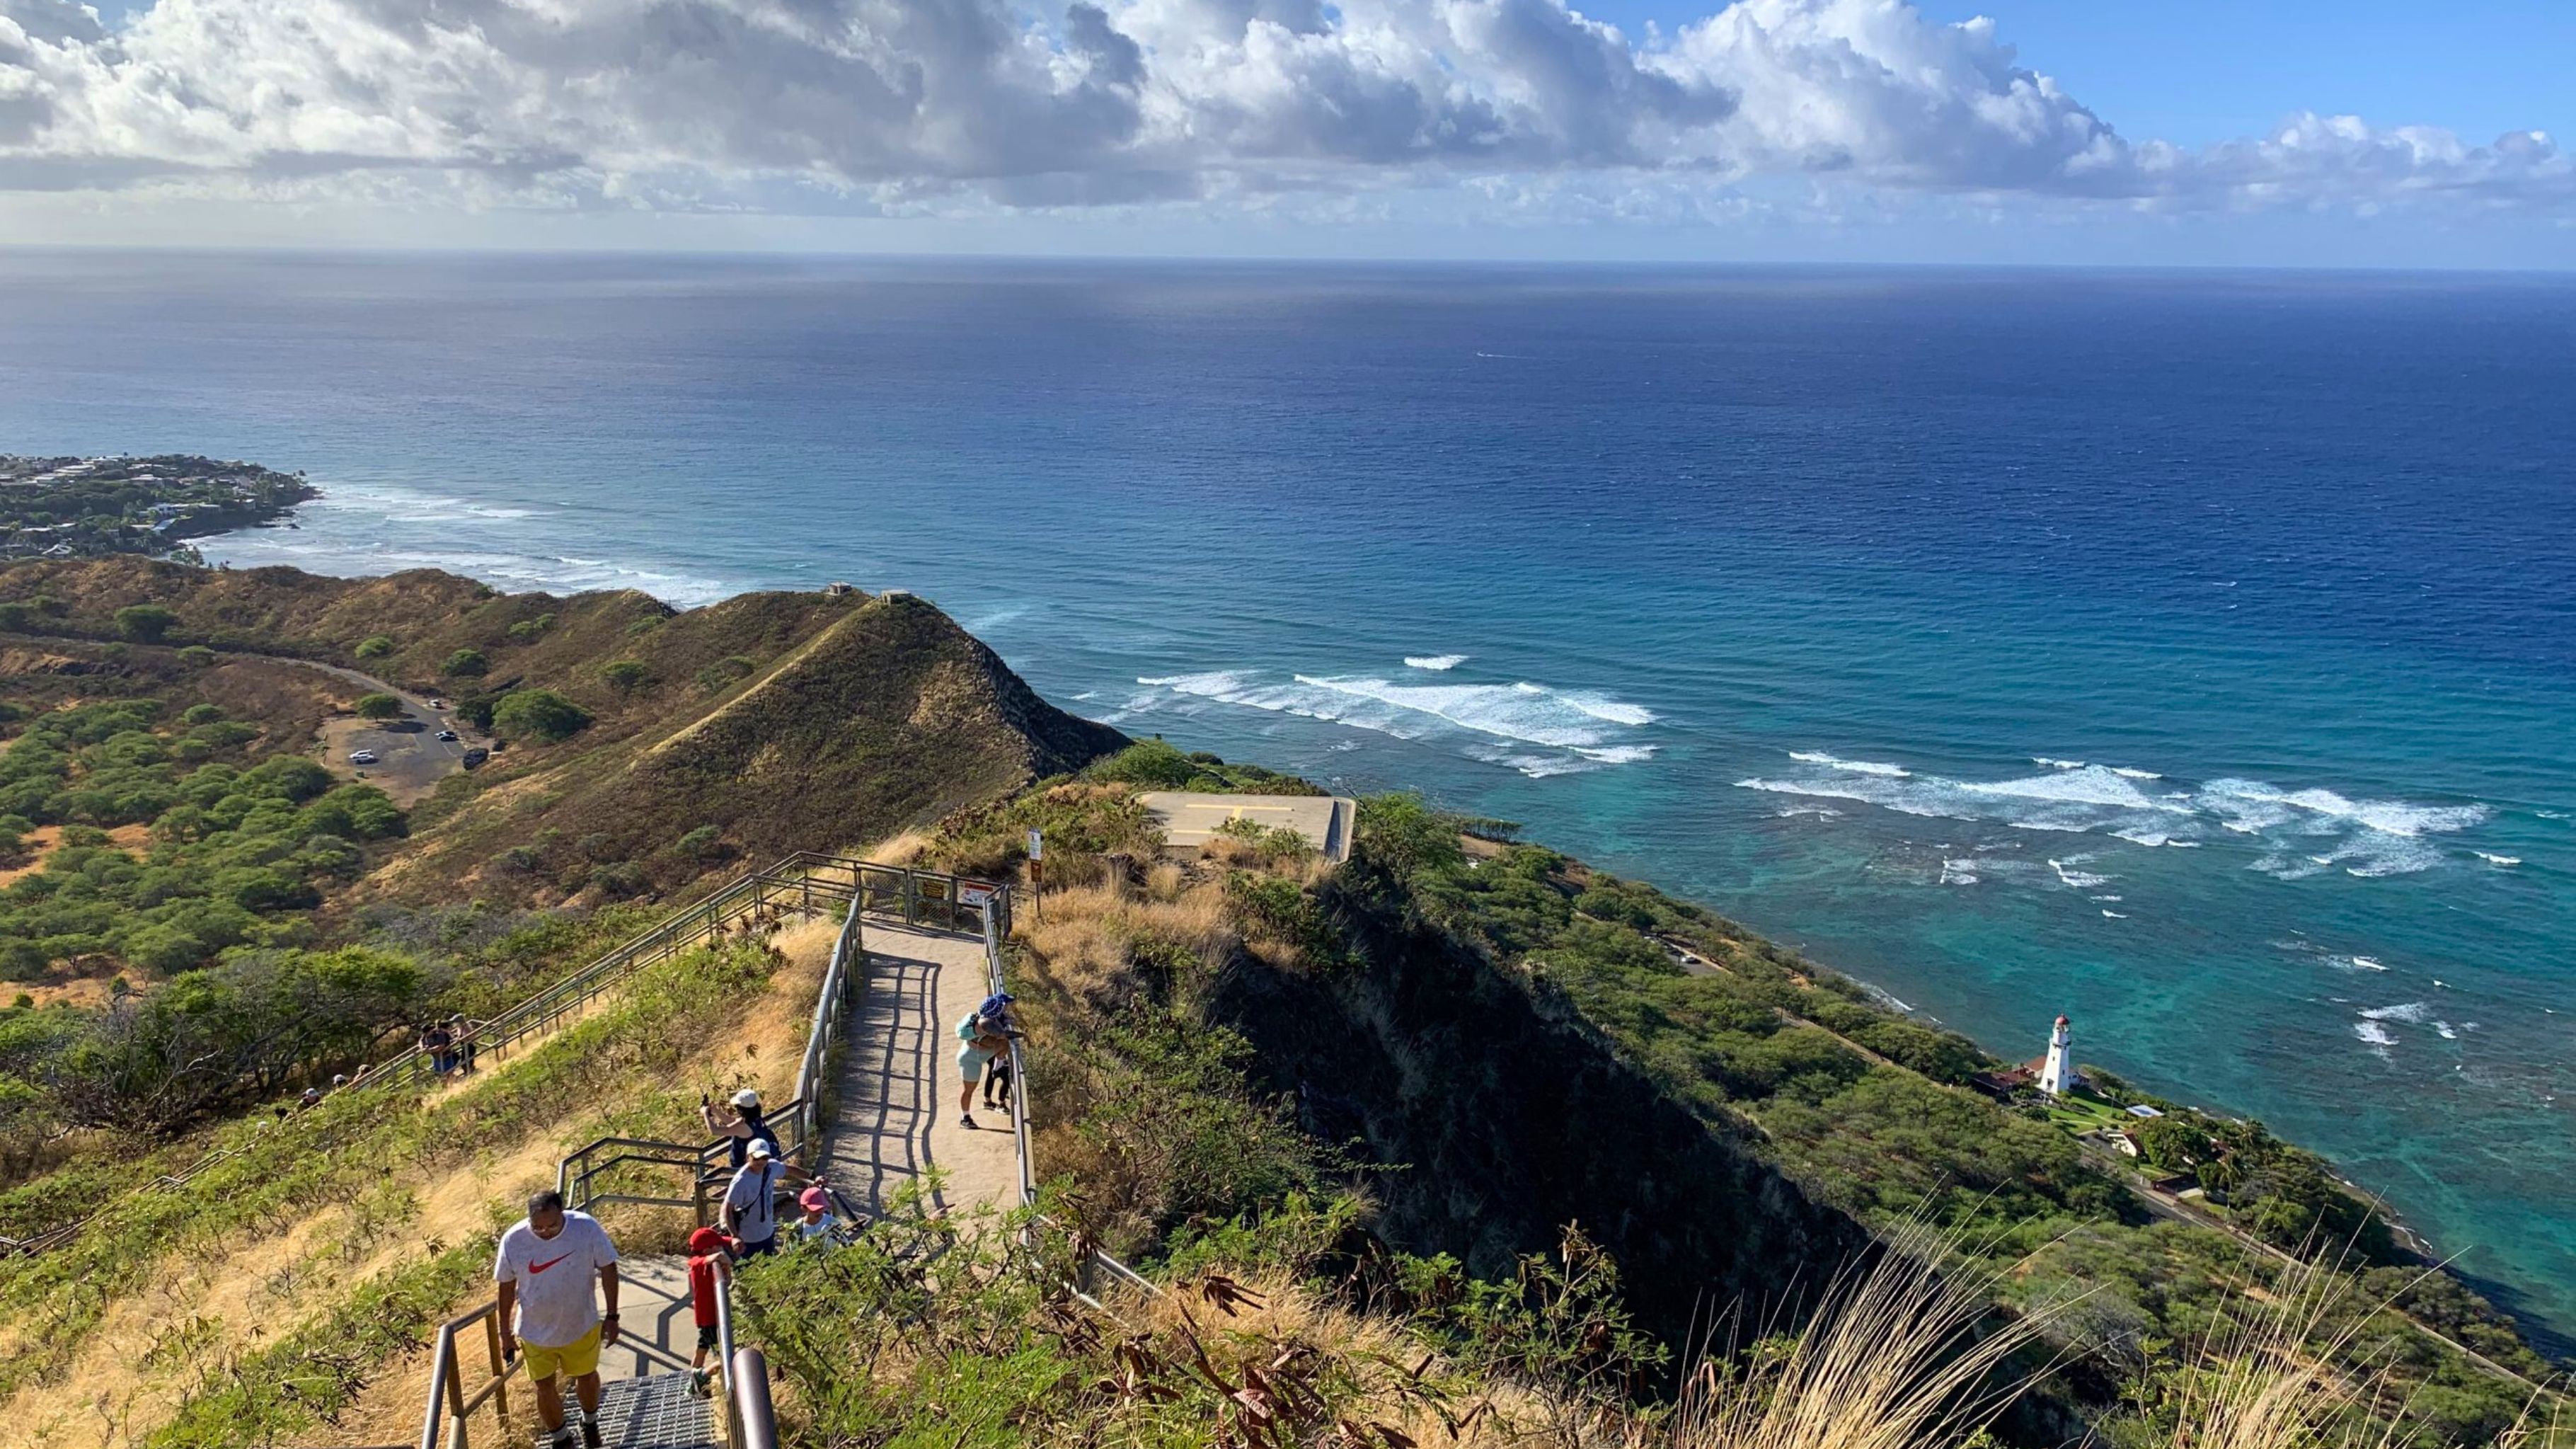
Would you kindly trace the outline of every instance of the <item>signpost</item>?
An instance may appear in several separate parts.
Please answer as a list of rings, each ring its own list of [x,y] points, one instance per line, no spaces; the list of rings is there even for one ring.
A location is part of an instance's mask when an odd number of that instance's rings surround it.
[[[1026,839],[1033,909],[1033,916],[1040,921],[1043,917],[1042,886],[1043,835],[1039,828],[1029,828]]]

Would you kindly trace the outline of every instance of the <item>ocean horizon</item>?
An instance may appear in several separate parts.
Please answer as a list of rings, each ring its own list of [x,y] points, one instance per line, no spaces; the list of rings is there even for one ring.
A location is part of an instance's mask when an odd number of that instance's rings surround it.
[[[2074,1018],[2078,1057],[2322,1151],[2536,1330],[2576,1338],[2576,841],[2576,277],[2557,275],[1019,262],[788,258],[294,256],[0,252],[0,452],[209,453],[307,473],[323,494],[284,526],[200,541],[209,560],[354,575],[439,567],[511,589],[637,588],[686,607],[761,588],[907,587],[939,603],[1058,705],[1353,791],[1405,788],[1732,915],[2002,1053],[2037,1055],[2058,1012]]]

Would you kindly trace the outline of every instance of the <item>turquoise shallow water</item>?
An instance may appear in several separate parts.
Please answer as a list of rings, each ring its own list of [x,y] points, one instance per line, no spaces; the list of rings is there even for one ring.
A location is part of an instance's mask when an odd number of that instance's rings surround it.
[[[1361,789],[1406,785],[1736,914],[2001,1049],[2038,1048],[2050,1017],[2072,1014],[2082,1057],[2317,1145],[2536,1321],[2576,1330],[2576,950],[2576,284],[2540,279],[1824,271],[1666,272],[618,261],[0,257],[0,449],[203,450],[307,469],[329,491],[295,529],[235,535],[209,553],[349,573],[434,564],[516,587],[644,587],[680,603],[838,579],[928,593],[1070,708]]]

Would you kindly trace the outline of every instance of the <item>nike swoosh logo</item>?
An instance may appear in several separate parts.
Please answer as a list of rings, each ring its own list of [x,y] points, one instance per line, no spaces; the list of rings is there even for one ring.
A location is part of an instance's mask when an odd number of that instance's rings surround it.
[[[532,1275],[541,1274],[571,1256],[570,1252],[560,1255],[555,1259],[540,1263],[531,1261],[527,1271]]]

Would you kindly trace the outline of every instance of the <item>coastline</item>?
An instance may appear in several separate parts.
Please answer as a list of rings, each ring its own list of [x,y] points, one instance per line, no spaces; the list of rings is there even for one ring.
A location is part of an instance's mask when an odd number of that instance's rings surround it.
[[[2558,1352],[2576,1351],[2576,1341],[2554,1332],[2537,1312],[2521,1306],[2525,1294],[2492,1277],[2474,1280],[2494,1287],[2497,1291],[2480,1288],[2502,1306],[2508,1306],[2533,1341],[2563,1345]],[[2420,1259],[2441,1262],[2439,1249],[2430,1233],[2406,1221],[2376,1191],[2357,1182],[2338,1166],[2333,1175],[2357,1195],[2379,1204],[2379,1210],[2394,1230],[2403,1233]],[[1895,996],[1891,990],[1826,958],[1821,962],[1837,974],[1862,986],[1912,1019],[1929,1019],[1926,1013]],[[2446,1271],[2466,1282],[2471,1276],[2446,1265]],[[526,587],[525,580],[509,579],[504,587]],[[1987,1039],[1974,1038],[1982,1050],[1994,1051]],[[1071,708],[1087,708],[1078,698]],[[2320,1154],[2331,1165],[2336,1159]],[[2011,1060],[2011,1051],[1999,1054]]]

